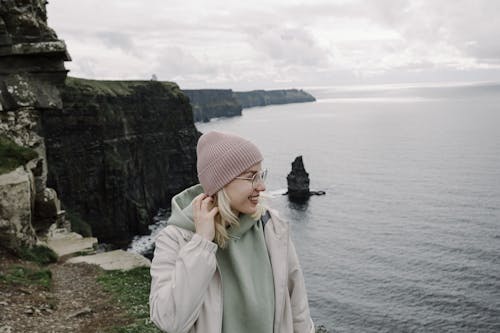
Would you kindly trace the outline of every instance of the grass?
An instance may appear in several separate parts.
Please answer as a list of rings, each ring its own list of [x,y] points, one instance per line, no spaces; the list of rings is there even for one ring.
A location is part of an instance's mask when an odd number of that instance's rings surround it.
[[[124,308],[128,309],[128,314],[134,321],[133,323],[123,327],[112,327],[112,333],[161,333],[149,319],[149,304],[148,304],[150,288],[150,277],[149,268],[141,267],[126,271],[106,271],[98,278],[98,282],[102,285],[105,290],[111,292],[115,300]],[[316,328],[318,332],[328,332],[324,326],[320,326]]]
[[[126,271],[106,271],[97,279],[105,290],[111,292],[116,301],[123,307],[127,309],[128,315],[134,320],[133,323],[123,327],[114,327],[112,332],[123,333],[160,333],[161,331],[156,328],[149,318],[149,307],[150,277],[149,268],[141,267]]]
[[[37,157],[38,155],[35,151],[29,148],[23,147],[20,146],[11,140],[4,136],[0,134],[0,174],[9,172]]]
[[[140,86],[144,86],[152,82],[149,80],[94,80],[71,77],[67,77],[65,83],[67,87],[82,89],[88,90],[95,94],[100,95],[123,96],[130,95],[135,87]],[[175,94],[181,93],[177,84],[173,82],[164,81],[160,83]]]
[[[41,245],[36,245],[30,248],[28,247],[21,247],[18,254],[21,259],[34,262],[40,265],[45,265],[50,263],[57,262],[58,258],[57,254],[51,249],[45,246]]]
[[[0,282],[16,286],[39,286],[48,290],[51,288],[52,280],[52,274],[50,269],[42,267],[43,266],[57,261],[58,257],[54,251],[47,247],[42,245],[36,245],[32,247],[21,247],[16,250],[17,256],[24,261],[20,264],[10,265],[1,270],[0,271]]]
[[[24,286],[33,285],[37,285],[45,288],[49,290],[51,285],[52,279],[52,275],[50,269],[37,268],[35,269],[18,265],[14,265],[5,273],[0,273],[0,281],[3,281],[8,284],[13,285],[20,285]]]
[[[130,95],[132,91],[133,86],[139,85],[139,82],[129,81],[116,81],[94,80],[77,78],[71,77],[67,77],[65,83],[67,87],[70,87],[88,90],[95,94],[100,95],[123,96]]]

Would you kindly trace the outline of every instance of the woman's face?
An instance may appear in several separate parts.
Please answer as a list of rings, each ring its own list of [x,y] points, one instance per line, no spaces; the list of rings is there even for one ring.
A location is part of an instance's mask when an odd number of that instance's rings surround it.
[[[230,204],[233,211],[237,216],[240,213],[252,215],[257,211],[257,206],[259,199],[260,192],[265,191],[266,188],[263,182],[257,183],[254,189],[251,180],[241,179],[234,179],[229,183],[224,188],[230,200]],[[237,177],[251,178],[258,172],[262,171],[261,163],[259,162],[242,173]]]

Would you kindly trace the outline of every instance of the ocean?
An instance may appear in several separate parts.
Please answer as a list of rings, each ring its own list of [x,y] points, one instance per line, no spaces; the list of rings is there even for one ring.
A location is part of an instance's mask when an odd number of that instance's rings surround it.
[[[241,117],[215,119],[208,123],[195,123],[200,132],[217,130],[233,132],[250,139],[260,147],[265,159],[262,165],[269,170],[267,188],[269,204],[291,223],[292,235],[303,270],[313,319],[317,325],[323,325],[331,332],[500,332],[500,85],[496,84],[455,85],[393,85],[346,87],[312,87],[304,89],[317,98],[317,102],[260,107],[244,109]],[[311,190],[324,190],[325,196],[312,196],[306,204],[293,204],[283,194],[287,188],[286,176],[291,170],[291,161],[301,155],[310,178]],[[151,237],[137,238],[133,250],[151,242]],[[157,229],[162,227],[164,220],[160,220]]]

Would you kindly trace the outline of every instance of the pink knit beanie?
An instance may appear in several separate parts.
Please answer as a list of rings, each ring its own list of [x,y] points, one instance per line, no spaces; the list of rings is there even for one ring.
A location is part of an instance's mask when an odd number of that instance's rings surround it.
[[[212,195],[221,189],[244,171],[263,160],[263,157],[257,146],[251,142],[243,138],[233,134],[214,131],[211,131],[204,134],[199,138],[197,146],[197,169],[199,181],[207,195]]]

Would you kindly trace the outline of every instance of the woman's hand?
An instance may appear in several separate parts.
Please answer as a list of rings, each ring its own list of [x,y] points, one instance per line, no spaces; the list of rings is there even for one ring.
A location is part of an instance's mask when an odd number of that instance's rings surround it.
[[[193,199],[193,213],[196,233],[208,240],[211,241],[215,238],[215,226],[214,217],[218,212],[218,208],[213,206],[213,198],[204,193],[202,193]]]

